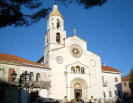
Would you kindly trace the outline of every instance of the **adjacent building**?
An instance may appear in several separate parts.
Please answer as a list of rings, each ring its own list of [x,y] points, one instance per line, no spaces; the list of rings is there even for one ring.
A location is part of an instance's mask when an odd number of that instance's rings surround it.
[[[122,80],[122,90],[124,94],[126,94],[130,95],[131,93],[131,91],[129,87],[129,81],[130,75],[129,74],[121,78]]]
[[[36,101],[36,98],[39,96],[45,98],[43,97],[48,97],[49,90],[50,86],[49,73],[50,68],[47,67],[43,65],[36,63],[32,61],[21,58],[14,55],[4,54],[0,54],[0,84],[1,82],[0,91],[0,100],[1,100],[5,101],[2,103],[17,103],[18,100],[19,102],[19,97],[21,102],[22,103],[26,103],[26,101]],[[21,87],[20,86],[20,75],[23,73],[25,73],[25,70],[29,75],[29,77],[27,81],[21,83]],[[15,80],[13,82],[13,77],[12,75],[14,71],[17,75]],[[21,91],[20,93],[20,88],[23,88]],[[6,86],[4,85],[5,83],[6,85]],[[14,85],[16,86],[13,86]],[[31,98],[28,98],[29,97]]]

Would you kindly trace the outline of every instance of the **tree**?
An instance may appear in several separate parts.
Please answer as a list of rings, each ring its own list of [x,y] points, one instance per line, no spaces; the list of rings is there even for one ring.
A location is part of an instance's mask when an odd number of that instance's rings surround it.
[[[41,18],[45,18],[47,15],[50,9],[51,8],[44,8],[43,9],[42,4],[46,2],[47,1],[41,0],[43,1],[39,0],[0,0],[0,28],[13,25],[16,26],[28,26],[34,23],[39,21]],[[87,9],[94,6],[100,6],[106,2],[108,0],[55,0],[55,2],[58,2],[62,4],[63,5],[64,5],[68,6],[70,3],[75,2],[79,4],[80,5],[82,3],[86,10]],[[30,11],[30,13],[28,13],[22,10],[25,9],[29,9]]]
[[[133,94],[133,67],[130,72],[129,85],[129,86],[131,90],[131,94]]]

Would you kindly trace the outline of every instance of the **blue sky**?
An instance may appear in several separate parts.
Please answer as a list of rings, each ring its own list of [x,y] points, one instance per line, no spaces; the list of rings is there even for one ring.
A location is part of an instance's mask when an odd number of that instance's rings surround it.
[[[95,7],[88,9],[84,9],[84,8],[81,4],[80,6],[74,3],[68,6],[69,7],[65,7],[62,5],[58,4],[58,6],[59,10],[64,17],[65,29],[67,32],[67,36],[69,36],[73,35],[73,29],[76,28],[77,32],[76,32],[78,36],[87,41],[88,45],[88,50],[93,52],[101,56],[102,63],[104,62],[107,66],[111,66],[123,72],[122,76],[127,75],[129,72],[132,67],[133,69],[133,8],[132,3],[133,5],[133,0],[107,0],[109,1],[102,6],[100,7]],[[43,55],[44,47],[44,36],[46,32],[46,18],[41,20],[41,21],[26,28],[24,27],[12,27],[14,26],[4,28],[0,28],[0,53],[12,54],[20,57],[34,61],[36,61],[40,59]],[[45,5],[51,7],[52,7],[54,3],[50,2],[49,2]]]

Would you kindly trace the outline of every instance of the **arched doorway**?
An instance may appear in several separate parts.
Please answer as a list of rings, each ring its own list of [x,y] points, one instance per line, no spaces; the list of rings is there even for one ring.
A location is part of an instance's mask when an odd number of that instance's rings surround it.
[[[77,101],[81,96],[86,102],[88,95],[88,86],[85,80],[81,78],[76,78],[72,80],[71,83],[71,96],[72,98],[70,99],[73,99]]]
[[[80,100],[80,98],[82,95],[82,91],[81,84],[80,83],[76,83],[74,86],[74,98],[76,101]]]

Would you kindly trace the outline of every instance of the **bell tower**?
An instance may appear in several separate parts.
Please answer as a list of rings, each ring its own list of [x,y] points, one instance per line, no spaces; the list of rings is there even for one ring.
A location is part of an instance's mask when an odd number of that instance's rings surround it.
[[[46,60],[45,59],[49,58],[48,57],[48,52],[52,51],[59,48],[64,47],[65,44],[66,32],[64,29],[64,18],[58,10],[58,6],[55,4],[54,4],[52,12],[50,14],[47,19],[47,32],[45,36],[45,43],[44,58],[44,62],[46,65],[45,61],[48,61]]]

